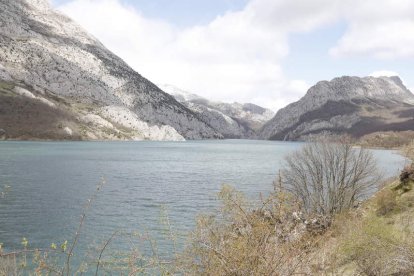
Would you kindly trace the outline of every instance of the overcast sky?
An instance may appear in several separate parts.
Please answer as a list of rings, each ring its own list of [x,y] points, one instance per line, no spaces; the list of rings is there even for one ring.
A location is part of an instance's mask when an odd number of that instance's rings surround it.
[[[52,0],[54,6],[71,17],[101,41],[108,48],[125,60],[128,64],[145,77],[158,84],[170,84],[213,100],[232,102],[251,102],[276,110],[303,96],[308,88],[320,80],[329,80],[337,76],[350,75],[357,76],[398,74],[409,88],[414,88],[414,1],[409,0],[200,0]]]

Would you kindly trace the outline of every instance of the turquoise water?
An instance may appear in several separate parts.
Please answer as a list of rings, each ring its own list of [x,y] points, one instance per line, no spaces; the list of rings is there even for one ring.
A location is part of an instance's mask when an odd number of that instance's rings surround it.
[[[194,226],[196,214],[212,210],[218,205],[215,196],[223,184],[231,184],[252,198],[258,198],[260,193],[265,194],[272,190],[272,182],[276,177],[284,156],[303,145],[299,143],[237,140],[219,141],[153,142],[0,142],[0,186],[8,185],[12,188],[5,198],[0,200],[0,240],[6,250],[21,248],[21,238],[26,237],[29,241],[31,247],[47,248],[51,242],[60,243],[66,240],[71,240],[78,224],[84,203],[94,192],[102,176],[106,182],[88,213],[81,237],[81,244],[78,249],[77,256],[82,256],[87,250],[84,244],[98,243],[118,230],[148,232],[156,238],[161,235],[163,227],[160,223],[161,209],[166,208],[173,230],[184,234]],[[396,175],[404,164],[404,159],[393,151],[375,150],[374,154],[378,158],[380,166],[387,176]],[[169,244],[160,242],[159,250],[169,251]],[[121,238],[117,243],[121,248],[129,245]]]

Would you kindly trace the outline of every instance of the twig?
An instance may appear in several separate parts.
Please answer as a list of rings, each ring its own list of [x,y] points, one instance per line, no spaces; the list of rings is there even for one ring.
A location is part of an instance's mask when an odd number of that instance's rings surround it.
[[[77,231],[76,231],[74,240],[69,250],[68,256],[66,262],[66,275],[69,276],[70,274],[70,259],[73,251],[78,241],[83,224],[86,217],[86,212],[88,211],[97,195],[97,194],[102,187],[104,185],[105,181],[103,178],[102,180],[98,186],[96,191],[94,195],[88,200],[81,218]],[[64,273],[65,267],[64,266],[62,273],[63,271]]]
[[[106,248],[112,240],[118,233],[120,231],[115,231],[111,236],[105,243],[102,249],[101,249],[99,257],[97,261],[96,271],[95,275],[97,276],[98,274],[99,267],[102,255]]]
[[[26,253],[41,252],[61,252],[53,249],[34,249],[28,250],[30,249],[26,249],[24,250],[16,251],[5,253],[0,253],[0,258],[12,256],[15,256]]]

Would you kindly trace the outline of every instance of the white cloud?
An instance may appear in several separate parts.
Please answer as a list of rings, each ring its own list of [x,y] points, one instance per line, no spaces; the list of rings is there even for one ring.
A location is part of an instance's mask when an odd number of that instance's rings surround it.
[[[289,80],[283,73],[282,62],[289,54],[289,34],[296,32],[308,32],[320,27],[344,20],[348,26],[346,32],[330,52],[333,56],[342,57],[357,55],[369,55],[380,58],[414,57],[414,1],[406,0],[250,0],[243,10],[224,13],[207,24],[180,29],[165,21],[146,17],[139,11],[118,0],[73,0],[68,3],[60,6],[59,9],[69,15],[100,40],[141,74],[156,83],[168,83],[213,100],[226,101],[252,102],[276,110],[304,95],[309,85],[299,80]]]
[[[144,76],[157,83],[169,83],[186,90],[214,100],[226,101],[253,102],[274,109],[281,108],[292,99],[298,98],[298,89],[302,96],[306,90],[300,89],[284,76],[280,63],[289,53],[287,34],[291,31],[305,31],[333,19],[325,9],[320,14],[316,6],[308,4],[303,6],[301,1],[252,0],[242,11],[224,13],[205,26],[195,26],[184,29],[177,29],[166,22],[146,17],[132,7],[124,4],[117,0],[74,0],[58,8],[79,23]],[[318,0],[318,2],[329,3],[329,0]],[[312,9],[312,14],[307,13],[307,9]],[[292,12],[299,7],[299,13]],[[287,12],[295,16],[288,16]]]
[[[370,74],[370,76],[375,77],[379,77],[383,76],[387,77],[398,76],[400,75],[398,73],[394,71],[385,70],[381,70],[379,71],[375,71]]]
[[[370,56],[380,59],[388,59],[414,57],[414,1],[410,0],[366,0],[362,1],[352,0],[346,0],[342,2],[341,15],[349,24],[345,33],[339,41],[337,45],[331,49],[330,53],[334,56],[355,56],[357,55]]]
[[[271,30],[281,30],[287,33],[289,32],[308,31],[320,26],[337,20],[337,15],[340,8],[339,4],[339,0],[266,0],[251,0],[246,7],[244,11],[252,17],[252,21],[259,26],[266,27]]]

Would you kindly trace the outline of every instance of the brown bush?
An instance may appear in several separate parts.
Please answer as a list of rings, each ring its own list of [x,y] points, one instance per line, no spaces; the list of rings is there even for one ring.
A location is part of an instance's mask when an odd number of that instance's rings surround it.
[[[330,143],[317,142],[307,144],[301,149],[285,158],[286,162],[282,174],[282,178],[284,185],[298,200],[302,205],[303,209],[310,214],[315,214],[332,215],[346,210],[353,207],[355,203],[364,199],[370,194],[374,192],[381,178],[374,159],[372,153],[361,148],[358,149],[347,143],[340,144],[336,143]]]
[[[395,192],[387,188],[385,188],[385,189],[381,191],[376,195],[376,199],[375,201],[377,209],[376,210],[376,214],[380,216],[383,216],[388,214],[396,210],[398,206]]]
[[[414,166],[412,165],[405,167],[400,174],[400,181],[403,182],[414,181]]]
[[[255,207],[248,203],[242,194],[229,187],[224,187],[218,196],[222,202],[222,207],[216,215],[205,215],[198,218],[196,229],[193,234],[190,246],[185,255],[184,261],[185,272],[191,275],[292,275],[296,273],[301,273],[310,269],[308,255],[314,248],[317,238],[308,232],[306,226],[305,219],[287,193],[278,193],[269,197]]]

